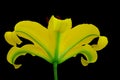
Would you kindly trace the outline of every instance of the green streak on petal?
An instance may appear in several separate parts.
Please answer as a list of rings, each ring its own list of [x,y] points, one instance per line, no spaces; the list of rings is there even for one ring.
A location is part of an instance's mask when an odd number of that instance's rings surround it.
[[[97,58],[97,53],[90,45],[87,45],[83,46],[83,47],[80,52],[80,54],[82,54],[86,57],[86,61],[82,56],[81,61],[83,65],[83,66],[87,66],[89,64],[87,63],[92,63],[96,62]]]
[[[21,51],[23,50],[19,51],[20,50],[16,51],[12,57],[11,56],[11,61],[13,65],[15,61],[19,56],[21,56],[22,55],[26,55],[27,51]],[[24,53],[22,54],[20,55],[20,53]]]
[[[92,61],[93,58],[90,52],[86,50],[83,50],[79,52],[85,55],[87,55],[87,56],[89,60],[87,61]]]
[[[60,63],[64,62],[60,60],[64,58],[64,57],[70,49],[71,49],[81,42],[87,38],[91,36],[96,36],[97,37],[99,36],[95,34],[91,34],[89,35],[88,35],[83,38],[71,46],[65,50],[63,54],[59,57],[59,61],[60,59],[59,63]]]
[[[32,55],[35,56],[37,55],[33,52],[28,50],[19,50],[14,53],[15,55],[12,56],[12,60],[11,60],[13,64],[15,60],[15,59],[21,55],[19,54],[22,53],[24,54],[20,54],[23,55],[27,54],[27,53]],[[47,60],[48,62],[52,62],[48,60]],[[45,60],[47,59],[43,59]]]
[[[30,35],[22,31],[17,31],[15,32],[20,32],[25,34],[34,40],[35,43],[36,41],[37,45],[38,43],[40,47],[41,46],[46,52],[51,59],[52,57],[52,56],[48,50],[44,47],[42,43],[41,43],[35,39]]]
[[[54,55],[55,53],[54,58],[53,62],[58,62],[58,57],[59,49],[60,37],[60,33],[58,31],[57,33],[56,37],[57,35],[56,40],[56,45],[55,52]]]
[[[18,50],[18,52],[17,50],[11,58],[11,62],[10,63],[14,65],[15,65],[15,68],[16,67],[17,70],[18,68],[21,66],[18,65],[22,65],[20,64],[16,64],[14,63],[15,61],[19,56],[27,54],[27,53],[33,55],[34,57],[35,53],[34,52],[27,50]],[[43,60],[45,60],[51,63],[51,61],[46,59]],[[17,67],[16,66],[17,66],[19,66],[19,67]],[[22,53],[24,54],[21,54]]]

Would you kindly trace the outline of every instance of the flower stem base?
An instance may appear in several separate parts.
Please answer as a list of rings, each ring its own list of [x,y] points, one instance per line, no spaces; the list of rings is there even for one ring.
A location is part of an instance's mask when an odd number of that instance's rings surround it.
[[[53,64],[54,76],[54,80],[58,80],[57,69],[57,64],[58,66],[57,62],[54,62]]]

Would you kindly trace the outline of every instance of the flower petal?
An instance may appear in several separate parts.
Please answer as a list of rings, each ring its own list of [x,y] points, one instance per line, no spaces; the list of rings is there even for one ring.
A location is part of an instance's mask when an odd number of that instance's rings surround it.
[[[51,30],[57,32],[64,32],[70,29],[71,29],[72,25],[72,23],[71,19],[67,19],[63,20],[58,19],[53,16],[52,16],[49,21],[48,28],[48,30]]]
[[[33,55],[34,56],[38,56],[44,59],[49,62],[53,61],[50,59],[52,58],[49,58],[48,54],[41,48],[39,46],[30,44],[26,44],[28,45],[24,45],[24,46],[20,48],[16,47],[12,47],[9,52],[8,51],[7,58],[8,62],[12,64],[12,66],[13,64],[16,69],[20,67],[22,65],[20,64],[15,64],[15,61],[19,56],[24,55],[27,53]]]
[[[18,23],[15,25],[15,32],[21,37],[23,37],[30,40],[34,43],[36,42],[32,39],[31,38],[31,37],[27,35],[29,35],[33,36],[34,39],[35,37],[35,40],[40,41],[42,44],[43,42],[45,46],[47,43],[48,37],[48,33],[47,29],[40,24],[36,22],[32,21],[22,21]]]
[[[60,34],[70,29],[71,29],[72,25],[71,19],[67,19],[63,20],[58,19],[53,16],[52,16],[49,21],[48,27],[49,35],[48,33],[49,37],[49,48],[50,52],[54,58],[57,53],[58,55],[57,50],[58,52],[57,48],[58,50],[59,40],[57,39],[60,39],[60,35],[58,34]]]
[[[53,57],[54,58],[58,58],[54,55],[58,54],[60,41],[60,33],[58,33],[50,31],[49,34],[49,50],[51,54]]]
[[[9,31],[7,32],[6,32],[4,36],[6,41],[10,44],[14,46],[16,46],[16,44],[21,44],[22,41],[19,39],[15,32],[11,32]]]
[[[16,32],[18,36],[22,37],[31,41],[35,44],[38,45],[44,49],[49,56],[50,57],[52,58],[51,54],[48,49],[50,48],[48,48],[49,44],[49,39],[48,32],[47,28],[44,27],[40,24],[36,22],[32,21],[22,21],[18,23],[15,25],[15,32]]]
[[[79,25],[75,27],[68,31],[67,31],[61,35],[61,41],[60,45],[61,43],[60,48],[59,54],[60,52],[59,56],[61,56],[59,58],[61,59],[64,55],[69,54],[66,52],[70,52],[68,51],[74,47],[79,44],[81,46],[85,44],[87,44],[93,40],[94,38],[99,37],[100,34],[98,28],[95,26],[91,24],[82,24],[80,25]]]
[[[20,64],[14,64],[16,59],[21,55],[25,55],[27,53],[22,52],[19,54],[18,55],[19,49],[19,48],[15,46],[16,47],[12,47],[9,51],[7,55],[7,61],[15,67],[15,69],[17,69],[22,65]],[[16,54],[17,54],[17,55],[16,56]]]
[[[79,45],[71,49],[68,53],[69,54],[67,54],[61,59],[59,63],[61,63],[70,58],[73,57],[78,54],[83,54],[86,58],[88,60],[85,60],[82,56],[81,61],[83,65],[83,66],[87,66],[89,64],[87,63],[92,63],[96,62],[97,58],[97,53],[91,46],[86,44],[87,45],[81,46]]]
[[[90,45],[86,45],[82,47],[84,48],[79,52],[82,54],[88,59],[86,61],[82,56],[81,61],[83,65],[84,66],[86,66],[90,63],[92,63],[96,62],[97,58],[98,58],[97,53]]]
[[[102,49],[108,44],[108,40],[107,37],[103,36],[100,36],[97,44],[93,44],[92,46],[96,51],[97,49],[97,51]]]

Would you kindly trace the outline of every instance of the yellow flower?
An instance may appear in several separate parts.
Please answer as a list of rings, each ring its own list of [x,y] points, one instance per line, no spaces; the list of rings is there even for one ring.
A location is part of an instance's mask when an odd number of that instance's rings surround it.
[[[104,36],[100,36],[100,33],[98,29],[95,25],[91,24],[81,24],[76,26],[72,28],[72,22],[70,18],[62,20],[58,19],[53,16],[50,19],[48,24],[48,28],[43,27],[42,25],[36,22],[32,21],[24,21],[18,22],[15,26],[14,31],[12,32],[9,31],[5,33],[5,40],[10,44],[13,46],[9,51],[7,57],[8,62],[13,65],[16,69],[20,67],[22,65],[20,64],[15,64],[15,61],[19,56],[24,55],[27,53],[32,55],[34,56],[38,56],[44,59],[50,63],[55,64],[56,65],[61,63],[72,57],[76,56],[78,54],[83,54],[86,58],[87,59],[81,58],[81,60],[82,64],[87,67],[88,63],[92,63],[96,62],[97,58],[97,52],[95,52],[102,49],[107,45],[108,41],[107,38]],[[18,38],[21,37],[29,40],[34,43],[32,44],[27,44],[21,47],[17,47],[17,45],[21,44],[23,42]],[[99,38],[97,44],[92,45],[88,44],[94,39],[98,37]]]

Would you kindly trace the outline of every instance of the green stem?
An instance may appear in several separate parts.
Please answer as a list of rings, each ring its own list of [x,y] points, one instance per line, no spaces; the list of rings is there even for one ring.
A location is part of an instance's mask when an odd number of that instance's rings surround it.
[[[54,80],[58,80],[57,69],[57,64],[58,66],[57,62],[54,62],[53,64],[54,76]]]

